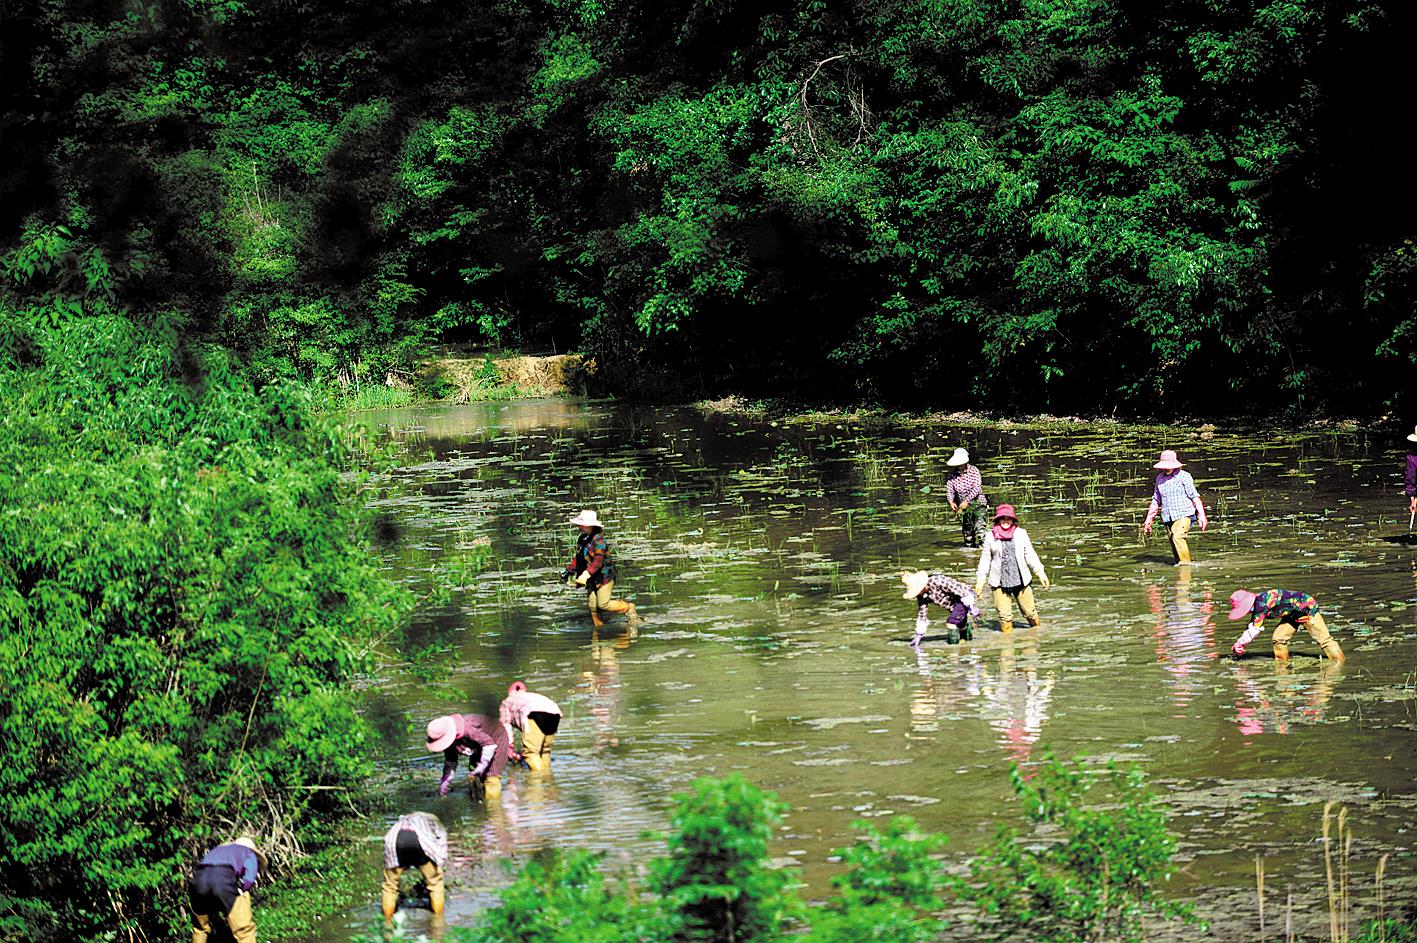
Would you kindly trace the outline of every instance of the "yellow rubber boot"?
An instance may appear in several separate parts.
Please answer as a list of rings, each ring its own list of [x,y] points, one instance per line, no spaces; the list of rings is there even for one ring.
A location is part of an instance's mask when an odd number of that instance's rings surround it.
[[[1013,622],[1010,620],[1001,620],[1000,625],[1000,632],[1006,634],[1013,633]]]
[[[1041,626],[1041,618],[1035,615],[1027,617],[1029,623],[1031,627],[1037,628]]]
[[[1322,646],[1323,654],[1333,661],[1345,661],[1345,655],[1337,641],[1331,638]]]
[[[386,920],[391,920],[397,909],[400,869],[385,869],[381,891],[381,909]]]
[[[529,769],[534,772],[546,772],[549,768],[549,763],[546,758],[539,754],[529,754],[524,754],[523,758]]]
[[[495,800],[500,797],[501,783],[500,777],[494,776],[490,776],[484,781],[483,792],[485,800]]]
[[[1289,645],[1275,641],[1273,644],[1273,657],[1277,660],[1283,661],[1290,659]]]

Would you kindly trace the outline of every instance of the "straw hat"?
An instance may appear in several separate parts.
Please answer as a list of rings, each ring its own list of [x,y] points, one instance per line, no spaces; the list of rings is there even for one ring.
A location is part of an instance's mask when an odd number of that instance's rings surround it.
[[[915,599],[924,591],[929,579],[929,573],[925,571],[917,571],[913,572],[903,572],[900,579],[905,586],[905,591],[901,596],[905,599]]]
[[[994,517],[995,522],[1004,517],[1010,518],[1017,522],[1017,517],[1014,506],[1010,504],[1001,504],[997,506]]]
[[[569,522],[573,525],[580,526],[601,527],[603,526],[599,519],[595,510],[586,509],[581,511],[578,516],[571,518]]]
[[[1174,470],[1183,467],[1183,463],[1179,461],[1176,451],[1172,450],[1165,450],[1160,453],[1159,461],[1154,464],[1153,468],[1163,470]]]
[[[426,747],[429,752],[440,752],[446,750],[458,736],[459,726],[456,715],[445,715],[435,719],[428,724]]]
[[[1417,427],[1414,427],[1414,433],[1406,436],[1407,441],[1412,442],[1417,442]]]
[[[1257,594],[1246,590],[1241,589],[1235,591],[1230,598],[1231,608],[1229,616],[1231,620],[1247,619],[1253,609],[1254,604],[1257,598]]]
[[[230,843],[240,845],[249,849],[254,852],[258,860],[259,869],[264,872],[268,867],[268,862],[266,857],[259,849],[256,844],[254,837],[249,834],[243,834]]]
[[[960,447],[956,447],[947,462],[947,466],[956,467],[968,464],[970,460],[970,456],[966,449]]]

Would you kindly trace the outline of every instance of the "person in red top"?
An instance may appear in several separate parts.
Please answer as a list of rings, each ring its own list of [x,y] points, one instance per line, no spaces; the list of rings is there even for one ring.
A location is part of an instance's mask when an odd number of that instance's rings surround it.
[[[510,740],[501,722],[479,714],[453,714],[437,718],[428,724],[426,748],[430,752],[443,752],[445,759],[439,790],[440,796],[447,796],[461,756],[467,756],[472,767],[469,771],[469,784],[475,794],[480,792],[489,800],[500,796],[500,776],[512,754]]]
[[[580,529],[575,556],[565,569],[567,577],[574,579],[575,585],[586,588],[588,606],[594,626],[598,628],[604,625],[600,612],[625,613],[631,627],[642,622],[633,603],[612,598],[615,575],[615,567],[596,510],[584,510],[577,516],[569,520]]]

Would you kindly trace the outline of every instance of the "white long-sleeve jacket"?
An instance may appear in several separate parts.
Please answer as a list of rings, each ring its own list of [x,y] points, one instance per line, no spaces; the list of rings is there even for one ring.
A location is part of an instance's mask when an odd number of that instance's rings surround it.
[[[1001,585],[1002,541],[995,538],[991,532],[987,530],[976,573],[976,586],[985,584],[996,588]],[[1030,569],[1041,580],[1046,578],[1043,565],[1034,548],[1027,531],[1016,525],[1013,540],[1024,587],[1031,583]]]

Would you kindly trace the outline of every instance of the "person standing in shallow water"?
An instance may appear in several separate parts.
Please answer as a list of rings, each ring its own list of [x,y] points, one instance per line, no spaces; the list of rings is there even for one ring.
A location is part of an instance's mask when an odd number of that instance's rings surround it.
[[[513,728],[522,732],[522,752],[514,757],[525,761],[529,769],[538,772],[549,771],[552,742],[559,728],[562,712],[558,705],[548,697],[528,690],[524,681],[515,681],[509,686],[507,695],[500,704],[500,718],[510,742],[513,738]]]
[[[1404,476],[1405,487],[1404,492],[1409,500],[1409,515],[1417,514],[1417,427],[1413,433],[1406,436],[1408,444]]]
[[[580,529],[575,558],[565,567],[568,578],[573,578],[576,585],[586,588],[588,605],[594,627],[603,627],[602,612],[624,613],[632,626],[639,624],[641,620],[633,603],[612,598],[615,575],[615,566],[596,511],[584,510],[569,522]]]
[[[952,511],[960,515],[964,545],[977,547],[982,546],[986,529],[988,502],[982,488],[982,479],[979,469],[971,464],[969,453],[963,448],[956,448],[946,464],[950,469],[947,485],[947,498]]]
[[[1265,618],[1276,617],[1279,621],[1272,635],[1273,656],[1278,660],[1287,660],[1290,656],[1288,643],[1300,625],[1304,627],[1329,659],[1342,662],[1345,656],[1338,642],[1331,637],[1314,596],[1300,592],[1277,589],[1270,589],[1257,594],[1240,588],[1231,595],[1230,620],[1249,618],[1250,624],[1232,646],[1232,653],[1237,657],[1245,655],[1247,646],[1262,632]]]
[[[915,634],[910,644],[915,648],[920,645],[929,626],[928,605],[932,603],[950,611],[946,619],[946,643],[952,645],[972,638],[969,622],[970,617],[979,615],[974,594],[966,584],[941,574],[932,575],[924,571],[901,573],[901,580],[905,587],[903,598],[917,601]]]
[[[992,588],[992,598],[1000,619],[1000,631],[1006,633],[1013,631],[1013,606],[1016,602],[1021,612],[1031,626],[1041,626],[1031,586],[1030,570],[1036,574],[1043,588],[1048,589],[1051,584],[1026,531],[1018,525],[1013,505],[1000,504],[995,512],[993,528],[986,534],[977,569],[975,595],[981,597],[986,584]]]
[[[1159,513],[1166,527],[1174,559],[1176,565],[1190,565],[1192,561],[1187,536],[1193,523],[1198,523],[1202,532],[1208,528],[1208,517],[1191,475],[1185,471],[1174,450],[1164,450],[1153,467],[1161,472],[1155,478],[1153,495],[1143,526],[1144,532],[1150,536],[1153,522]]]

